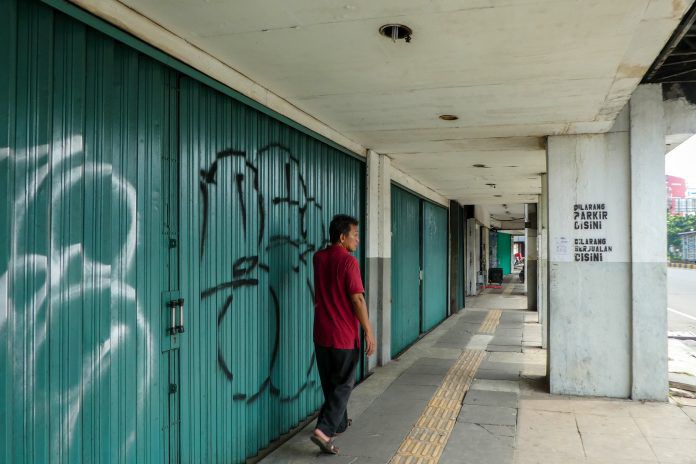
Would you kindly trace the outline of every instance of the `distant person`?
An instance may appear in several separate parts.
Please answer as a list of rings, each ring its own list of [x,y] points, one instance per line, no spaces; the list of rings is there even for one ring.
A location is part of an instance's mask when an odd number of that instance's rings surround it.
[[[324,453],[338,454],[339,450],[333,443],[333,437],[345,431],[349,424],[347,404],[355,382],[355,372],[359,357],[360,346],[359,325],[363,328],[366,345],[366,355],[371,356],[375,350],[375,341],[370,323],[358,261],[351,253],[357,250],[359,242],[358,220],[348,215],[336,215],[331,222],[329,230],[331,245],[317,252],[313,259],[315,295],[314,338],[317,366],[324,396],[324,400],[311,439]]]

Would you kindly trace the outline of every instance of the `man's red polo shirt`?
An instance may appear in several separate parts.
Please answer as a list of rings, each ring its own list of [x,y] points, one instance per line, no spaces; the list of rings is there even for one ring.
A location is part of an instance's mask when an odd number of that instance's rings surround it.
[[[350,298],[354,294],[364,293],[363,285],[358,262],[346,249],[339,245],[333,245],[315,253],[313,260],[315,291],[314,341],[318,346],[341,349],[350,349],[359,348],[359,322],[354,312]]]

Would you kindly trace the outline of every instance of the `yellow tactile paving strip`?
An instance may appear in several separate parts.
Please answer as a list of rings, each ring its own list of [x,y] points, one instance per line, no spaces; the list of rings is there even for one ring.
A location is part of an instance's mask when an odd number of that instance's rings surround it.
[[[408,436],[403,441],[397,452],[390,462],[392,464],[437,464],[448,441],[462,406],[463,399],[470,386],[474,376],[485,356],[485,351],[479,350],[465,350],[450,369],[444,379],[442,384],[433,396]],[[493,333],[497,327],[501,316],[501,311],[494,310],[489,312],[479,329],[480,333]]]
[[[488,314],[483,322],[480,327],[479,332],[483,334],[493,334],[498,326],[499,322],[502,312],[501,310],[490,310]]]

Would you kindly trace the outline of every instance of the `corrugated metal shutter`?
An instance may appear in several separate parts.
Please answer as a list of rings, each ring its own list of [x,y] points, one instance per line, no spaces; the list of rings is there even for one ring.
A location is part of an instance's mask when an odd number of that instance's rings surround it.
[[[0,159],[5,201],[1,202],[0,319],[2,398],[5,409],[0,461],[16,463],[53,462],[161,462],[162,454],[161,389],[157,382],[160,339],[160,292],[168,288],[163,231],[161,161],[168,142],[169,81],[171,74],[162,66],[35,2],[3,2],[0,7],[3,26],[2,79],[6,80],[0,100],[4,121],[0,143]]]
[[[181,160],[185,160],[182,172],[182,240],[184,247],[182,270],[183,293],[193,301],[191,328],[184,350],[184,389],[192,389],[183,409],[185,459],[193,461],[242,460],[297,424],[320,406],[322,395],[315,364],[312,337],[313,303],[312,254],[327,242],[330,219],[339,212],[361,217],[365,164],[187,78],[181,81]]]
[[[317,409],[321,397],[311,352],[311,252],[324,242],[331,216],[339,211],[363,218],[364,163],[182,76],[163,65],[35,1],[1,2],[0,97],[0,194],[9,201],[0,202],[0,397],[4,406],[0,451],[1,462],[176,462],[180,451],[187,462],[241,462]],[[185,300],[185,332],[174,339],[166,334],[170,314],[162,302],[181,294]],[[243,150],[245,157],[231,152],[214,163],[224,149]]]
[[[392,356],[396,355],[418,339],[420,329],[420,199],[414,195],[396,186],[392,186],[391,192],[392,204],[391,212],[392,216],[392,283],[391,346]]]
[[[423,311],[422,331],[426,333],[446,318],[447,313],[448,287],[448,246],[447,242],[448,232],[448,214],[447,209],[423,200],[422,212],[423,216],[422,260],[423,278],[422,303]]]
[[[497,233],[497,252],[498,266],[503,269],[503,274],[507,275],[511,273],[511,235],[504,233]]]

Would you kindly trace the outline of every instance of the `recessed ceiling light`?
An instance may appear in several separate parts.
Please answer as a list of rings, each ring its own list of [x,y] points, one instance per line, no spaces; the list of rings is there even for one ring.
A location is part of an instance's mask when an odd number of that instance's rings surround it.
[[[412,30],[410,27],[400,24],[387,24],[380,27],[379,30],[380,35],[389,38],[394,42],[398,40],[403,40],[407,43],[410,43],[412,34]]]
[[[450,114],[443,114],[439,116],[439,119],[446,121],[454,121],[459,119],[458,116]]]

